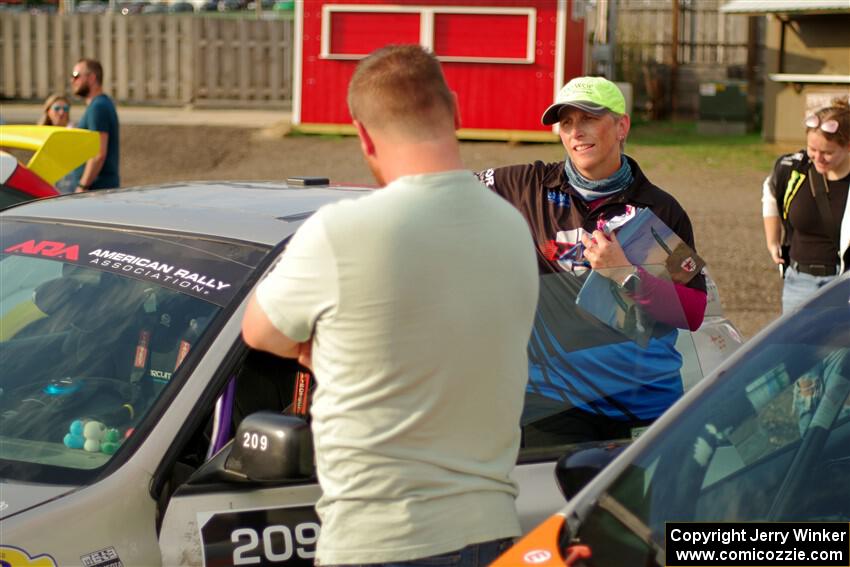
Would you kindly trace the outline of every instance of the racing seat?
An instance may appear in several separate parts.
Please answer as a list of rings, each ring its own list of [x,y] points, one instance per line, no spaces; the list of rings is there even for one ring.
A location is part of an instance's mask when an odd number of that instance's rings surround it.
[[[44,331],[60,333],[63,337],[61,348],[60,367],[53,372],[54,376],[99,377],[126,383],[129,397],[121,402],[128,408],[109,418],[122,422],[132,421],[153,402],[188,354],[200,335],[215,307],[174,292],[158,293],[145,282],[126,278],[111,273],[86,270],[84,280],[76,274],[46,282],[37,288],[34,295],[35,303],[39,310],[47,314],[46,320],[36,322]]]
[[[73,267],[63,271],[63,276],[45,281],[33,289],[32,299],[16,306],[14,333],[6,340],[15,342],[15,358],[5,361],[13,366],[3,366],[10,377],[24,377],[31,382],[66,376],[120,376],[109,362],[108,354],[125,328],[132,323],[132,314],[144,301],[146,290],[117,276],[90,270],[83,271]],[[51,352],[54,356],[43,356],[44,352]]]
[[[119,375],[128,377],[133,389],[133,398],[129,401],[131,419],[146,411],[167,385],[196,344],[216,308],[212,305],[193,300],[179,293],[151,293],[146,299],[136,316],[134,324],[125,332],[121,349],[116,349],[116,363],[121,369]]]

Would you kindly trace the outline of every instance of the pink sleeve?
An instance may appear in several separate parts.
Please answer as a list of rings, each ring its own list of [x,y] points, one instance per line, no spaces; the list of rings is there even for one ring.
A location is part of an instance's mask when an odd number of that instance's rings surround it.
[[[639,276],[641,281],[639,290],[631,296],[648,313],[657,320],[681,329],[697,330],[703,322],[707,300],[707,296],[705,292],[653,276],[642,268],[638,267]]]

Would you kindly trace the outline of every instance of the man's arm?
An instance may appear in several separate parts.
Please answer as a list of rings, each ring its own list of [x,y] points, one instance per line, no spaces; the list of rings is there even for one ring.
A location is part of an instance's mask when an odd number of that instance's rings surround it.
[[[338,279],[334,257],[323,227],[321,210],[305,221],[289,243],[279,262],[258,286],[248,303],[242,325],[243,339],[250,347],[272,353],[281,357],[296,358],[304,366],[311,368],[311,348],[317,322],[323,315],[332,315],[338,302]]]
[[[97,178],[105,162],[107,152],[109,136],[107,132],[99,132],[100,136],[100,147],[98,155],[87,161],[75,192],[82,192],[88,190]]]
[[[298,342],[290,338],[283,333],[273,324],[257,301],[255,294],[251,296],[242,323],[242,334],[244,342],[252,348],[268,352],[284,358],[296,358],[306,366],[305,361],[309,362],[310,342]]]

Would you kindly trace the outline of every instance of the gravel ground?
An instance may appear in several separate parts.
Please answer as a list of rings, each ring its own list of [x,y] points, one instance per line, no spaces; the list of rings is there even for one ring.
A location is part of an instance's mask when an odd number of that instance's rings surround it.
[[[765,249],[760,211],[761,183],[767,171],[750,167],[722,167],[709,157],[699,164],[693,159],[682,159],[674,148],[638,146],[627,148],[628,153],[637,159],[651,180],[677,197],[688,212],[694,225],[697,246],[718,286],[727,315],[748,338],[779,315],[781,283]],[[122,184],[126,186],[195,179],[261,180],[282,179],[290,175],[326,176],[333,182],[372,183],[372,179],[360,155],[357,139],[347,137],[314,136],[284,137],[273,128],[266,130],[212,126],[126,125],[122,126]],[[561,159],[564,150],[557,144],[510,144],[498,142],[462,142],[461,149],[466,166],[473,169],[539,160],[552,161]],[[790,148],[775,148],[777,154]]]

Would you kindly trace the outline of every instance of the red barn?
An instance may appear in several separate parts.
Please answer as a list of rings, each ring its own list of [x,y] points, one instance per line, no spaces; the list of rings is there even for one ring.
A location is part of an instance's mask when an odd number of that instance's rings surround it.
[[[296,4],[295,63],[293,113],[293,125],[298,131],[316,133],[354,133],[346,102],[347,85],[357,61],[375,49],[388,44],[419,43],[434,52],[442,63],[449,86],[458,94],[463,128],[458,134],[464,138],[521,140],[552,140],[553,130],[540,124],[541,113],[552,101],[558,89],[572,77],[584,74],[585,21],[574,0],[398,0],[392,4],[371,0],[352,0],[342,3],[325,0],[305,0]]]

